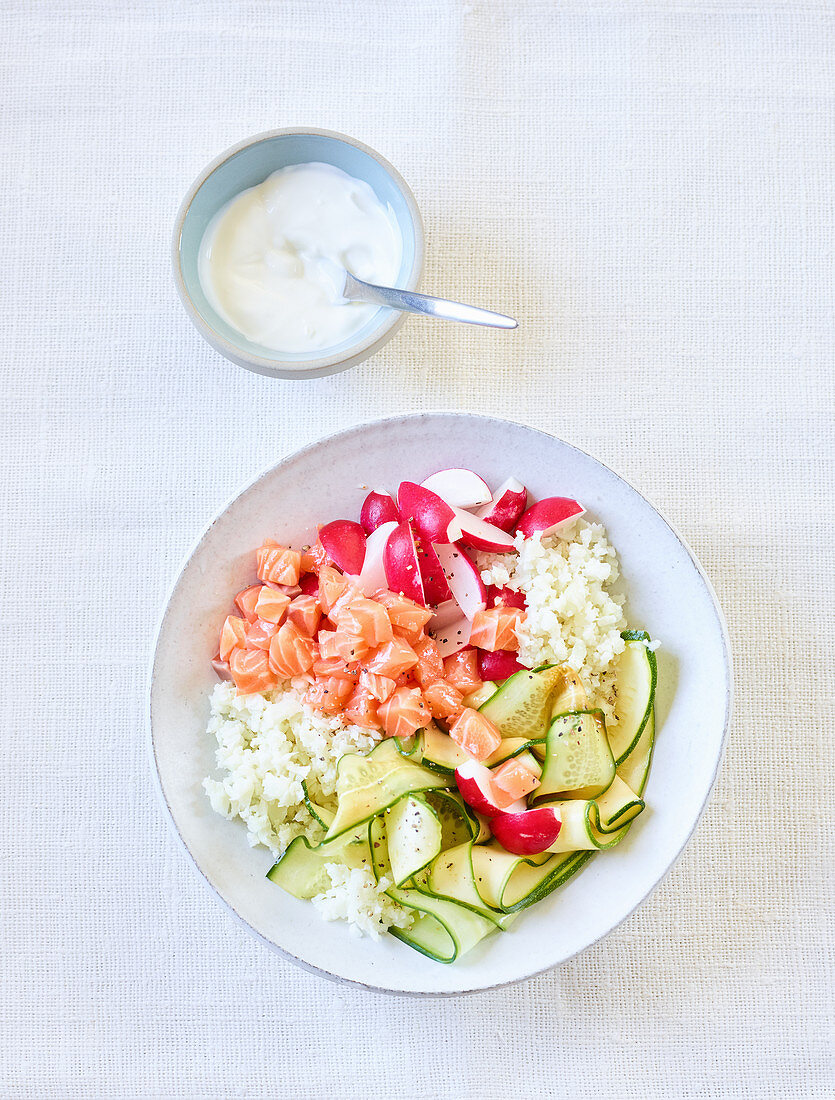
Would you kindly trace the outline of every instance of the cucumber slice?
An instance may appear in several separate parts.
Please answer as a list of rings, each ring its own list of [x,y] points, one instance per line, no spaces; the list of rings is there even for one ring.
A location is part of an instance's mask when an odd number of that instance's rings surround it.
[[[419,797],[427,801],[437,815],[442,831],[441,851],[443,851],[471,840],[478,840],[481,829],[481,825],[474,812],[468,807],[456,790],[438,789],[425,792]]]
[[[323,829],[327,830],[335,816],[334,812],[316,803],[310,797],[306,783],[303,779],[301,783],[303,793],[303,797],[306,808],[311,815]]]
[[[421,762],[425,767],[442,772],[447,776],[446,780],[437,785],[447,785],[455,768],[472,758],[452,740],[447,733],[433,725],[426,728],[422,733],[421,752],[422,750]]]
[[[498,685],[492,681],[485,681],[480,688],[464,697],[463,701],[463,705],[474,709],[478,709],[492,697],[498,690]]]
[[[622,635],[627,644],[617,660],[615,674],[617,723],[610,732],[610,743],[616,764],[622,763],[637,744],[649,719],[653,707],[657,678],[657,664],[654,652],[648,649],[646,643],[650,641],[649,635],[642,631],[625,631]]]
[[[608,790],[596,799],[585,800],[575,799],[549,803],[559,810],[562,822],[560,833],[556,841],[548,850],[552,853],[559,853],[608,849],[616,845],[627,832],[630,824],[644,808],[644,802],[620,777],[615,776]]]
[[[563,670],[563,681],[551,703],[551,716],[588,709],[588,696],[584,683],[578,674],[568,666],[561,666]]]
[[[542,854],[536,857],[521,857],[507,853],[495,840],[487,844],[474,846],[472,850],[472,861],[477,892],[486,906],[498,909],[506,914],[519,912],[550,892],[568,878],[589,857],[584,853],[571,852],[563,855]],[[439,861],[445,857],[443,852]]]
[[[529,750],[536,752],[541,750],[544,756],[545,739],[534,741],[523,738],[504,738],[494,753],[490,755],[484,763],[487,767],[492,767],[509,759],[520,755]]]
[[[405,796],[393,805],[386,813],[386,828],[392,877],[396,886],[401,886],[415,874],[429,864],[441,851],[442,827],[437,815],[428,803],[415,797]]]
[[[326,842],[386,809],[405,795],[417,791],[445,786],[447,781],[436,773],[403,758],[392,743],[393,739],[386,739],[378,744],[368,755],[344,754],[337,764],[337,786],[338,806],[336,815],[325,837]]]
[[[602,712],[596,710],[560,715],[554,718],[549,728],[541,782],[534,795],[535,803],[569,792],[577,799],[589,799],[601,794],[610,786],[615,775],[615,764],[606,734],[605,723]]]
[[[522,738],[528,740],[540,739],[544,736],[554,696],[565,683],[566,666],[552,665],[533,671],[520,671],[508,678],[494,695],[480,708],[480,712],[498,727],[503,738]]]
[[[655,736],[655,718],[653,709],[637,743],[627,757],[617,768],[617,774],[633,791],[642,796],[646,785],[653,752]]]
[[[352,868],[371,867],[371,855],[368,824],[363,824],[360,828],[344,833],[337,839],[311,847],[306,838],[299,837],[292,841],[284,853],[268,872],[266,877],[296,898],[308,899],[329,889],[331,884],[326,869],[327,863],[340,863]]]
[[[472,860],[473,842],[470,841],[454,848],[442,851],[429,867],[425,878],[418,884],[418,888],[437,897],[454,901],[478,913],[501,929],[507,921],[503,914],[485,904],[476,887]]]

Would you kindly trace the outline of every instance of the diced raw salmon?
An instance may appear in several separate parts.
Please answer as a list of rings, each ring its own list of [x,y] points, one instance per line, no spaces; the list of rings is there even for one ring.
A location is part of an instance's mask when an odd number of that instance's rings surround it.
[[[268,654],[260,649],[247,649],[235,648],[230,655],[229,660],[230,673],[240,695],[260,693],[270,690],[276,686],[277,678],[270,666]]]
[[[326,660],[337,658],[342,660],[338,647],[339,640],[336,631],[322,629],[318,632],[317,639],[320,658]]]
[[[337,655],[347,662],[352,661],[363,661],[372,651],[372,647],[364,638],[347,633],[339,628],[334,634],[332,645]]]
[[[241,612],[249,622],[253,622],[258,616],[256,610],[256,605],[263,585],[257,584],[244,589],[235,596],[235,603]]]
[[[276,624],[280,624],[284,618],[291,601],[289,596],[276,589],[265,585],[261,587],[255,607],[256,614],[261,619]]]
[[[413,645],[414,650],[418,657],[418,663],[414,672],[414,676],[418,684],[423,688],[444,678],[444,665],[436,644],[432,638],[425,637]]]
[[[259,618],[252,623],[248,624],[246,635],[246,647],[252,649],[261,649],[267,651],[269,650],[272,638],[279,628],[277,624]]]
[[[326,678],[317,680],[307,692],[305,698],[316,710],[331,716],[342,712],[347,701],[353,692],[354,686],[350,681],[338,678]]]
[[[375,651],[366,663],[368,671],[394,679],[416,666],[418,660],[417,655],[410,645],[403,638],[394,637],[392,640]]]
[[[474,709],[464,707],[449,729],[449,736],[465,751],[479,761],[487,759],[498,747],[501,742],[501,733],[491,721]]]
[[[385,702],[391,695],[397,687],[395,679],[370,672],[366,669],[362,669],[359,678],[360,685],[364,688],[379,702]]]
[[[430,714],[418,688],[401,687],[397,689],[386,702],[379,705],[377,709],[377,716],[388,737],[408,737],[415,733],[417,729],[425,727],[430,722]]]
[[[311,595],[299,595],[290,602],[287,611],[287,619],[295,624],[301,632],[311,637],[316,635],[322,615],[321,610],[315,597]]]
[[[393,639],[392,627],[385,606],[361,595],[343,603],[341,598],[332,610],[329,616],[336,624],[339,630],[365,641],[370,649],[375,649]]]
[[[357,686],[348,699],[344,711],[345,720],[361,727],[371,729],[379,728],[380,724],[377,715],[377,705],[378,701],[372,693],[362,686]]]
[[[222,661],[227,661],[232,650],[236,647],[246,648],[246,636],[247,620],[228,615],[222,627],[219,644],[219,656]]]
[[[327,658],[319,656],[313,661],[312,672],[318,677],[326,678],[333,677],[351,680],[354,684],[358,681],[360,674],[360,667],[359,662],[346,662],[338,656]]]
[[[269,648],[269,661],[271,667],[278,677],[285,679],[293,677],[309,671],[312,667],[316,656],[316,647],[314,641],[302,633],[293,622],[284,622],[272,639]]]
[[[335,567],[326,565],[319,570],[319,603],[325,614],[329,613],[341,595],[345,592],[348,583],[346,578]]]
[[[440,680],[422,688],[423,696],[433,718],[445,719],[454,716],[462,709],[463,699],[461,692],[444,680]]]
[[[491,609],[479,611],[474,615],[469,644],[491,652],[496,650],[515,651],[519,649],[519,641],[514,630],[521,619],[521,612],[515,608],[499,606]]]
[[[231,680],[231,674],[228,662],[221,659],[218,652],[211,662],[213,669],[218,677],[222,680],[228,681]]]
[[[432,611],[419,605],[409,598],[384,590],[375,594],[373,598],[385,607],[395,633],[411,644],[417,642],[422,635],[424,628],[432,616]]]
[[[444,677],[446,681],[456,688],[465,696],[479,689],[483,682],[480,678],[478,670],[477,655],[475,649],[463,649],[444,659]]]
[[[266,540],[256,553],[257,561],[257,574],[259,579],[287,585],[295,585],[299,581],[301,569],[301,553],[297,551],[284,547],[272,540]]]
[[[301,589],[300,584],[282,584],[269,581],[265,581],[265,585],[270,588],[285,595],[291,600],[301,593]]]
[[[332,566],[333,562],[325,551],[320,541],[317,539],[316,543],[303,552],[301,556],[301,572],[304,574],[318,574],[321,567],[325,565]]]
[[[519,760],[511,758],[498,767],[492,770],[492,785],[498,808],[503,808],[520,798],[525,797],[540,785],[540,779],[532,770]]]

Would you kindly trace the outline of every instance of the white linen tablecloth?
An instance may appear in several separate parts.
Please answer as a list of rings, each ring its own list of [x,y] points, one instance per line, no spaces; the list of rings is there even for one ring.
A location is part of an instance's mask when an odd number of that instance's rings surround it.
[[[828,2],[591,2],[547,0],[285,0],[126,0],[50,3],[0,1],[3,532],[6,707],[0,808],[3,932],[0,942],[0,1094],[5,1097],[457,1097],[488,1100],[520,1095],[578,1098],[833,1097],[832,1049],[831,800],[833,757],[833,279],[835,203],[835,8]],[[156,621],[180,561],[215,510],[259,471],[315,437],[378,416],[439,407],[495,414],[546,429],[592,452],[634,482],[673,520],[701,557],[728,616],[736,660],[737,709],[716,794],[690,848],[652,899],[606,940],[560,968],[516,987],[448,1001],[394,999],[323,981],[270,954],[209,897],[167,827],[150,777],[144,714],[147,663]],[[519,315],[517,335],[411,321],[380,354],[354,371],[316,382],[267,381],[224,362],[192,329],[173,291],[167,248],[179,199],[207,161],[243,136],[281,125],[327,126],[360,137],[392,160],[414,188],[428,225],[426,289]]]

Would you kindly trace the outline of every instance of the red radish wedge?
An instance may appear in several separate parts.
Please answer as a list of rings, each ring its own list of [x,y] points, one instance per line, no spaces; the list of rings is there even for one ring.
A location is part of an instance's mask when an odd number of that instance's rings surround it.
[[[448,543],[452,540],[450,536],[450,527],[455,521],[455,512],[437,494],[415,483],[403,481],[398,488],[398,507],[402,519],[412,521],[421,539],[428,543]]]
[[[519,812],[504,811],[491,820],[491,828],[496,839],[510,853],[523,856],[544,852],[557,840],[561,827],[561,821],[558,810],[554,807],[544,806]]]
[[[360,524],[369,535],[386,522],[399,522],[400,518],[397,507],[393,499],[389,494],[379,490],[374,490],[368,494],[363,504],[360,515]]]
[[[460,508],[454,508],[454,520],[448,531],[455,541],[461,540],[469,546],[480,551],[503,553],[515,550],[514,540],[511,535],[497,527]]]
[[[525,811],[526,804],[523,799],[509,805],[504,812],[497,803],[492,781],[492,772],[485,766],[475,761],[468,761],[455,769],[456,784],[463,800],[472,808],[489,819],[493,819],[501,813],[514,814]]]
[[[512,531],[515,527],[525,510],[527,502],[527,491],[524,485],[514,478],[508,478],[496,492],[492,501],[477,510],[474,514],[479,518],[498,527],[507,532]]]
[[[413,600],[421,606],[426,607],[426,599],[420,572],[420,567],[415,539],[411,526],[408,522],[400,522],[392,531],[386,543],[384,554],[384,568],[388,588]]]
[[[299,585],[301,594],[317,597],[319,590],[319,583],[318,576],[314,573],[307,573],[300,578]]]
[[[576,500],[560,497],[550,497],[539,501],[530,507],[519,520],[516,530],[528,539],[537,533],[543,535],[558,534],[572,522],[582,516],[585,510]]]
[[[436,606],[452,599],[452,594],[436,553],[431,543],[421,539],[418,544],[418,555],[420,563],[420,568],[427,604],[431,606]]]
[[[389,537],[398,526],[397,522],[387,521],[373,530],[366,540],[365,549],[365,556],[361,570],[357,579],[357,584],[365,596],[370,596],[379,591],[388,587],[384,560],[386,547]]]
[[[458,468],[452,468],[436,472],[421,483],[423,487],[430,490],[452,507],[463,508],[472,508],[489,503],[493,499],[490,490],[485,481],[471,470]]]
[[[497,650],[492,652],[478,649],[478,663],[479,673],[483,681],[500,681],[506,679],[515,673],[525,669],[518,661],[516,653],[506,650]]]
[[[467,619],[472,620],[477,611],[482,610],[486,607],[486,589],[481,579],[478,569],[460,546],[435,544],[434,548],[453,596]]]
[[[461,618],[461,608],[455,600],[451,598],[441,603],[435,608],[433,616],[427,627],[430,632],[434,632],[440,630]]]
[[[469,644],[472,622],[468,619],[462,617],[433,632],[433,636],[440,655],[443,658],[450,656]]]
[[[500,588],[495,586],[489,586],[487,590],[487,604],[488,608],[502,606],[516,608],[522,610],[526,610],[526,598],[524,592],[505,587]]]
[[[349,520],[336,520],[322,527],[319,532],[319,540],[324,550],[331,559],[343,572],[356,576],[362,571],[366,550],[366,534],[359,524]]]

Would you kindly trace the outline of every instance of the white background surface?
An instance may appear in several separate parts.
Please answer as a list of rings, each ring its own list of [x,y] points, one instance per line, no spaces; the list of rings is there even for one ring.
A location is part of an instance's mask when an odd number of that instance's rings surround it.
[[[0,942],[0,1093],[15,1097],[510,1097],[831,1097],[831,774],[833,765],[832,420],[835,121],[835,10],[829,3],[563,3],[527,0],[292,2],[29,3],[0,1],[3,532],[6,695],[0,814],[3,932]],[[692,846],[652,900],[603,943],[558,970],[518,987],[446,1002],[398,1000],[332,985],[267,954],[207,894],[166,827],[149,776],[143,708],[147,659],[157,617],[181,559],[217,508],[261,469],[315,436],[377,416],[424,408],[469,409],[518,419],[576,442],[631,479],[673,520],[701,557],[727,612],[736,657],[737,713],[715,798]],[[515,336],[411,321],[377,358],[345,375],[305,384],[264,380],[225,363],[192,331],[173,292],[168,266],[169,230],[182,193],[209,158],[245,135],[291,123],[333,127],[365,140],[394,162],[414,188],[428,226],[426,289],[516,312],[522,326]]]

